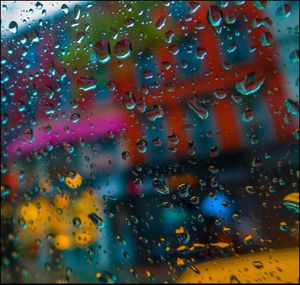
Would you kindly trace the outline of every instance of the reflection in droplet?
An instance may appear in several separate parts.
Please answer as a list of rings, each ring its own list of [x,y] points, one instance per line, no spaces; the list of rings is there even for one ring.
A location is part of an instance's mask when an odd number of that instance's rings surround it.
[[[223,14],[221,10],[216,6],[215,5],[211,5],[208,9],[207,18],[208,22],[214,27],[216,27],[220,25],[223,19]]]
[[[104,63],[103,64],[109,61],[111,57],[110,56],[111,52],[110,50],[110,46],[109,42],[105,39],[100,39],[102,40],[97,41],[94,46],[94,51],[97,56],[98,59],[100,63]]]
[[[132,51],[132,46],[131,42],[127,39],[123,39],[123,40],[117,42],[114,47],[114,52],[115,56],[119,59],[124,59],[130,56]]]
[[[11,21],[13,22],[10,22],[8,27],[11,32],[15,34],[18,32],[18,25],[15,21]]]
[[[96,274],[96,278],[97,278],[100,284],[112,284],[116,282],[117,280],[116,276],[115,276],[111,273],[107,271],[102,271],[104,272],[99,272]]]
[[[153,189],[157,192],[161,194],[164,194],[165,195],[170,193],[170,191],[166,184],[164,180],[158,178],[154,178],[153,181]]]
[[[244,77],[242,81],[238,82],[237,82],[235,86],[237,91],[241,93],[243,95],[249,95],[258,91],[264,83],[266,78],[264,75],[259,75],[255,72],[251,72]]]

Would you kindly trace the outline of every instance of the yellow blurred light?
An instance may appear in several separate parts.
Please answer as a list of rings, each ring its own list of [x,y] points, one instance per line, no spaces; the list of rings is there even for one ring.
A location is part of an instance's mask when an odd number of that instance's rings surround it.
[[[65,181],[66,185],[70,188],[75,189],[81,186],[82,182],[82,178],[80,174],[78,173],[76,173],[74,178],[70,177],[71,176],[66,176]]]
[[[63,209],[68,207],[70,203],[71,200],[68,194],[64,193],[65,194],[58,194],[54,196],[54,203],[57,208],[59,208]]]
[[[198,274],[190,269],[181,275],[177,281],[177,283],[244,283],[278,283],[299,283],[299,248],[288,248],[290,249],[285,249],[248,254],[237,257],[224,258],[202,263],[196,265],[200,272],[205,272],[205,274]]]
[[[77,245],[75,246],[84,247],[95,241],[96,235],[97,234],[96,230],[80,229],[79,229],[75,231],[74,238],[74,243]]]
[[[64,250],[69,249],[72,245],[72,238],[67,235],[62,234],[55,236],[54,243],[55,247],[60,250]]]

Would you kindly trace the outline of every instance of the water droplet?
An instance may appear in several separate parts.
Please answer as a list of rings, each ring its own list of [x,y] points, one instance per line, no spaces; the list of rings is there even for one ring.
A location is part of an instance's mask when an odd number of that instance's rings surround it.
[[[208,9],[207,18],[208,22],[214,27],[215,27],[219,26],[222,22],[223,18],[223,14],[221,10],[217,6],[213,5],[211,5]]]
[[[107,84],[107,86],[108,90],[112,92],[116,90],[116,85],[114,81],[109,81]]]
[[[149,121],[153,122],[154,121],[159,118],[162,118],[164,116],[164,112],[163,108],[159,105],[155,104],[157,105],[155,105],[151,107],[146,111],[146,115]]]
[[[230,283],[233,284],[240,284],[241,283],[237,277],[238,276],[232,275],[230,277]]]
[[[284,197],[283,201],[283,205],[289,209],[295,212],[295,213],[299,213],[299,194],[298,192],[294,192]]]
[[[81,8],[80,5],[76,4],[78,5],[75,5],[74,10],[75,20],[79,20],[81,12]]]
[[[253,120],[254,116],[254,110],[252,108],[246,107],[243,112],[242,115],[242,120],[245,122],[249,122]]]
[[[102,229],[104,227],[104,223],[102,219],[96,214],[94,213],[90,213],[89,215],[88,213],[88,218],[92,221],[97,228],[98,229]]]
[[[145,153],[147,150],[147,145],[148,145],[146,140],[142,139],[138,139],[136,143],[137,149],[140,153]]]
[[[97,41],[94,46],[94,51],[98,58],[99,62],[103,64],[109,61],[111,57],[111,53],[110,46],[109,42],[105,39],[100,39],[102,40]]]
[[[187,244],[190,240],[190,236],[187,230],[184,226],[180,226],[180,227],[176,229],[175,234],[176,232],[176,236],[178,240],[179,244]]]
[[[255,72],[251,72],[244,77],[242,81],[236,83],[235,87],[237,91],[241,93],[243,95],[249,95],[258,91],[264,83],[266,78],[264,75],[259,75]]]
[[[136,104],[136,102],[134,96],[131,92],[125,92],[125,93],[123,97],[125,107],[129,110],[131,110],[135,108]]]
[[[163,194],[165,195],[170,193],[170,191],[166,184],[164,180],[158,178],[154,178],[153,181],[153,189],[158,192],[158,193]]]
[[[79,45],[81,43],[85,36],[86,35],[82,32],[80,31],[76,33],[76,41]]]
[[[70,188],[75,189],[81,186],[82,182],[82,178],[80,174],[74,171],[69,171],[66,177],[65,176],[65,181],[66,185]]]
[[[35,141],[34,140],[33,131],[31,128],[26,128],[24,132],[26,140],[27,140],[31,142]]]
[[[123,59],[127,58],[131,55],[132,51],[132,46],[131,42],[127,39],[123,39],[123,40],[117,42],[114,47],[114,52],[115,56],[119,59]]]
[[[18,32],[18,25],[15,21],[11,21],[13,22],[10,22],[8,27],[10,31],[11,32],[15,34]]]
[[[146,111],[147,107],[147,103],[144,97],[140,97],[136,102],[136,107],[139,112],[144,113]]]
[[[171,43],[174,36],[175,35],[173,31],[170,30],[166,32],[164,36],[166,36],[164,38],[166,42],[170,44]]]
[[[123,151],[121,155],[123,160],[128,160],[130,157],[130,152],[126,151]]]
[[[260,40],[261,44],[264,46],[271,46],[274,40],[273,36],[271,32],[265,32],[261,35]]]
[[[1,185],[1,200],[6,198],[12,191],[11,187],[9,185],[5,184]]]
[[[107,271],[102,271],[104,272],[99,273],[101,272],[96,273],[96,278],[98,279],[99,283],[104,284],[112,284],[116,282],[117,280],[116,276],[115,276],[111,273]]]
[[[260,261],[253,261],[253,263],[252,263],[254,267],[258,269],[262,269],[264,266],[262,262]]]
[[[215,98],[221,100],[226,98],[227,94],[226,90],[222,89],[217,89],[213,91],[213,96],[214,94]]]
[[[282,231],[286,231],[290,228],[288,227],[286,222],[280,222],[280,230]]]
[[[189,196],[190,184],[186,182],[183,183],[177,186],[177,189],[180,197],[185,198]]]
[[[192,196],[190,199],[190,203],[193,205],[198,205],[199,203],[199,197],[197,196]]]
[[[155,25],[156,29],[160,30],[161,29],[165,26],[166,20],[166,18],[162,16],[156,21]]]
[[[200,105],[199,101],[194,97],[187,100],[187,103],[190,108],[191,109],[196,113],[198,117],[204,120],[206,120],[208,118],[209,114],[208,110],[201,104]]]
[[[291,15],[292,11],[292,6],[289,4],[284,4],[280,6],[279,6],[276,11],[276,15],[279,19],[283,19],[287,18]]]
[[[299,50],[295,50],[291,52],[290,52],[289,56],[291,64],[292,63],[298,63],[299,61]]]
[[[251,186],[246,186],[245,189],[247,193],[251,194],[255,194],[257,189],[255,187]]]
[[[243,239],[243,242],[248,246],[252,245],[253,243],[253,236],[250,234],[246,235]]]
[[[125,20],[124,23],[125,27],[129,28],[134,26],[135,23],[134,20],[135,19],[129,18]]]
[[[97,85],[97,81],[92,77],[79,77],[77,80],[77,84],[79,88],[79,90],[86,91],[84,92],[96,89]]]
[[[219,154],[219,150],[217,146],[215,145],[213,145],[210,149],[210,157],[217,157]]]
[[[196,58],[202,60],[206,57],[207,53],[205,49],[201,47],[197,47],[196,52]]]
[[[68,6],[66,4],[62,4],[61,8],[65,14],[68,14],[69,10]]]
[[[189,13],[192,14],[196,12],[201,7],[201,3],[194,1],[189,1]]]
[[[299,117],[299,107],[298,103],[290,99],[285,100],[285,103],[284,103],[288,113],[289,113],[297,117]]]
[[[75,113],[71,114],[71,119],[73,123],[77,123],[80,119],[80,115],[78,113]]]

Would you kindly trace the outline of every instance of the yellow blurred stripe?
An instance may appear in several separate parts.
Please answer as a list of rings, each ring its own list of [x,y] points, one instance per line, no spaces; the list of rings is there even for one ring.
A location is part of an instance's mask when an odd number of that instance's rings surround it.
[[[299,284],[299,248],[289,248],[285,249],[275,250],[250,254],[243,255],[236,257],[217,259],[216,260],[194,265],[200,272],[198,274],[189,268],[177,281],[177,283],[295,283]]]

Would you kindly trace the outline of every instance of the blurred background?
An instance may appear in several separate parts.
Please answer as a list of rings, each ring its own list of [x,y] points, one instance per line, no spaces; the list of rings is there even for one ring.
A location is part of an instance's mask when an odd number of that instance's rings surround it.
[[[299,5],[296,1],[1,1],[1,273],[1,282],[43,282],[136,283],[175,282],[187,268],[197,271],[193,265],[209,260],[260,251],[298,246],[299,234]]]

